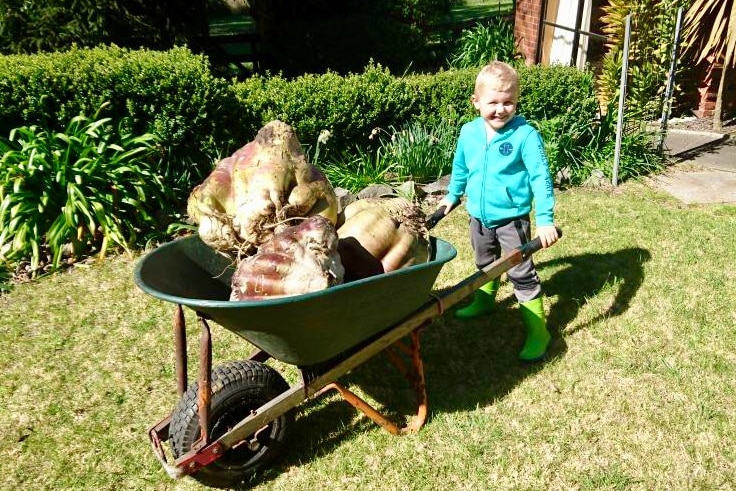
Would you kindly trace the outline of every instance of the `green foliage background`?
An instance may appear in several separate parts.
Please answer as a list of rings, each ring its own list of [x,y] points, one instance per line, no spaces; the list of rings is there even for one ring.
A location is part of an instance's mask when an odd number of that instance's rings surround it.
[[[256,75],[241,82],[213,76],[207,58],[180,47],[167,51],[133,50],[113,46],[92,48],[74,48],[66,52],[0,56],[0,134],[8,134],[16,128],[35,127],[65,136],[68,123],[81,114],[92,115],[104,104],[106,117],[124,134],[134,136],[151,135],[157,141],[155,158],[151,158],[151,171],[162,179],[168,193],[156,204],[168,221],[182,211],[190,190],[211,171],[215,162],[247,143],[267,121],[279,119],[293,126],[303,146],[314,153],[320,133],[330,132],[330,141],[319,149],[322,164],[329,164],[334,179],[353,171],[360,177],[355,183],[373,176],[394,180],[419,175],[423,180],[449,171],[448,148],[452,147],[452,129],[477,116],[470,100],[477,68],[441,70],[435,73],[395,75],[387,68],[371,62],[361,72],[344,75],[334,72],[287,77],[283,75]],[[580,184],[597,168],[610,169],[610,120],[600,118],[592,73],[562,66],[519,67],[521,91],[519,112],[540,129],[546,143],[553,175],[567,173],[567,183]],[[640,151],[649,143],[635,139],[631,148]],[[147,224],[138,236],[144,237],[156,227]],[[377,129],[392,137],[370,139]],[[625,176],[641,175],[634,161],[632,171]]]
[[[74,48],[64,52],[0,56],[0,134],[6,135],[14,128],[29,125],[37,125],[53,130],[63,130],[67,122],[81,113],[93,115],[104,102],[109,105],[106,115],[115,121],[125,120],[133,134],[153,133],[165,142],[166,161],[176,175],[190,170],[191,162],[201,162],[198,167],[204,171],[210,167],[210,156],[221,150],[231,141],[243,141],[246,137],[240,130],[237,103],[228,81],[213,76],[206,58],[182,47],[167,51],[132,50],[112,46],[95,48]]]
[[[101,44],[115,43],[120,46],[135,48],[144,47],[156,49],[168,49],[183,43],[196,48],[207,29],[206,0],[164,0],[153,2],[138,0],[110,0],[102,2],[91,0],[0,0],[0,53],[7,54],[35,53],[45,51],[66,50],[75,45],[91,47]]]
[[[372,63],[359,73],[343,75],[332,72],[294,77],[258,75],[241,82],[226,80],[212,75],[207,59],[184,48],[175,48],[169,51],[133,50],[112,47],[75,48],[65,52],[0,57],[0,134],[7,134],[14,128],[33,124],[62,131],[67,122],[81,113],[93,114],[102,103],[109,103],[107,115],[115,121],[125,119],[133,134],[152,133],[161,138],[165,160],[164,174],[200,176],[209,171],[214,160],[248,142],[263,124],[277,117],[294,126],[302,142],[312,145],[322,129],[330,130],[334,136],[330,145],[335,151],[368,144],[367,139],[374,127],[398,127],[407,122],[435,125],[445,121],[462,122],[475,116],[469,100],[476,69],[441,71],[435,74],[393,75],[389,69]],[[588,124],[596,117],[597,109],[589,74],[562,67],[520,67],[522,94],[520,112],[533,121],[548,118],[565,108],[566,119]]]
[[[664,89],[669,70],[675,32],[677,11],[681,6],[686,10],[692,0],[610,0],[604,8],[603,31],[609,38],[606,45],[607,51],[603,60],[603,68],[598,80],[601,99],[606,103],[616,98],[619,90],[625,32],[625,17],[631,13],[631,34],[629,64],[630,73],[627,91],[627,109],[633,118],[651,117],[656,118],[661,114]],[[687,71],[689,67],[680,65],[677,77],[678,82],[683,71]]]

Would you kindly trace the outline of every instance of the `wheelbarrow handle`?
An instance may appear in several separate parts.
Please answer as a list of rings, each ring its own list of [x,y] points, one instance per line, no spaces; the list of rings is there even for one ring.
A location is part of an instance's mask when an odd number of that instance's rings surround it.
[[[524,258],[525,258],[532,254],[537,252],[543,248],[540,237],[535,237],[532,241],[522,246],[522,254]],[[558,234],[558,238],[562,238],[562,231],[559,227],[555,227]]]
[[[446,215],[445,213],[446,205],[439,208],[428,217],[425,223],[426,228],[430,230],[436,226]],[[532,254],[542,249],[541,239],[537,237],[525,245],[523,253],[526,255]],[[558,227],[556,227],[559,239],[562,237],[562,230]]]
[[[445,213],[446,205],[439,208],[428,217],[425,223],[426,229],[430,230],[436,226],[438,222],[446,216]]]

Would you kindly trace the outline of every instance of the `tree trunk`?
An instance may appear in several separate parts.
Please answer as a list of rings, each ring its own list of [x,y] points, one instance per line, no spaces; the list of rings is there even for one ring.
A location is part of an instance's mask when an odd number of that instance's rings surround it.
[[[714,130],[718,131],[722,130],[723,126],[722,111],[723,100],[723,96],[725,85],[726,73],[727,67],[724,63],[721,69],[721,73],[716,99],[714,110],[713,119],[712,125]]]

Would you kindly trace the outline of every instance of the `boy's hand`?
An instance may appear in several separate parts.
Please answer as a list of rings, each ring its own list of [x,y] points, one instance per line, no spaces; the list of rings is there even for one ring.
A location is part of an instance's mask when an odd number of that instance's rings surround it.
[[[444,214],[446,215],[457,205],[450,198],[446,196],[439,203],[437,207],[438,210],[442,208],[443,206],[445,209]]]
[[[434,228],[450,211],[454,206],[450,200],[446,197],[440,201],[437,208],[427,219],[425,223],[428,230]]]
[[[559,238],[556,226],[551,226],[541,226],[537,227],[537,235],[540,239],[543,248],[547,248],[556,242]]]

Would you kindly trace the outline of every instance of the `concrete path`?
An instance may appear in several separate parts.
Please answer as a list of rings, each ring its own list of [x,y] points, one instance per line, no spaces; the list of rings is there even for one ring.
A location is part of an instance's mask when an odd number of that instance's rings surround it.
[[[655,185],[686,204],[709,203],[736,203],[736,135],[729,136],[717,133],[670,129],[665,140],[665,148],[673,163],[672,167],[664,174],[653,178]]]

